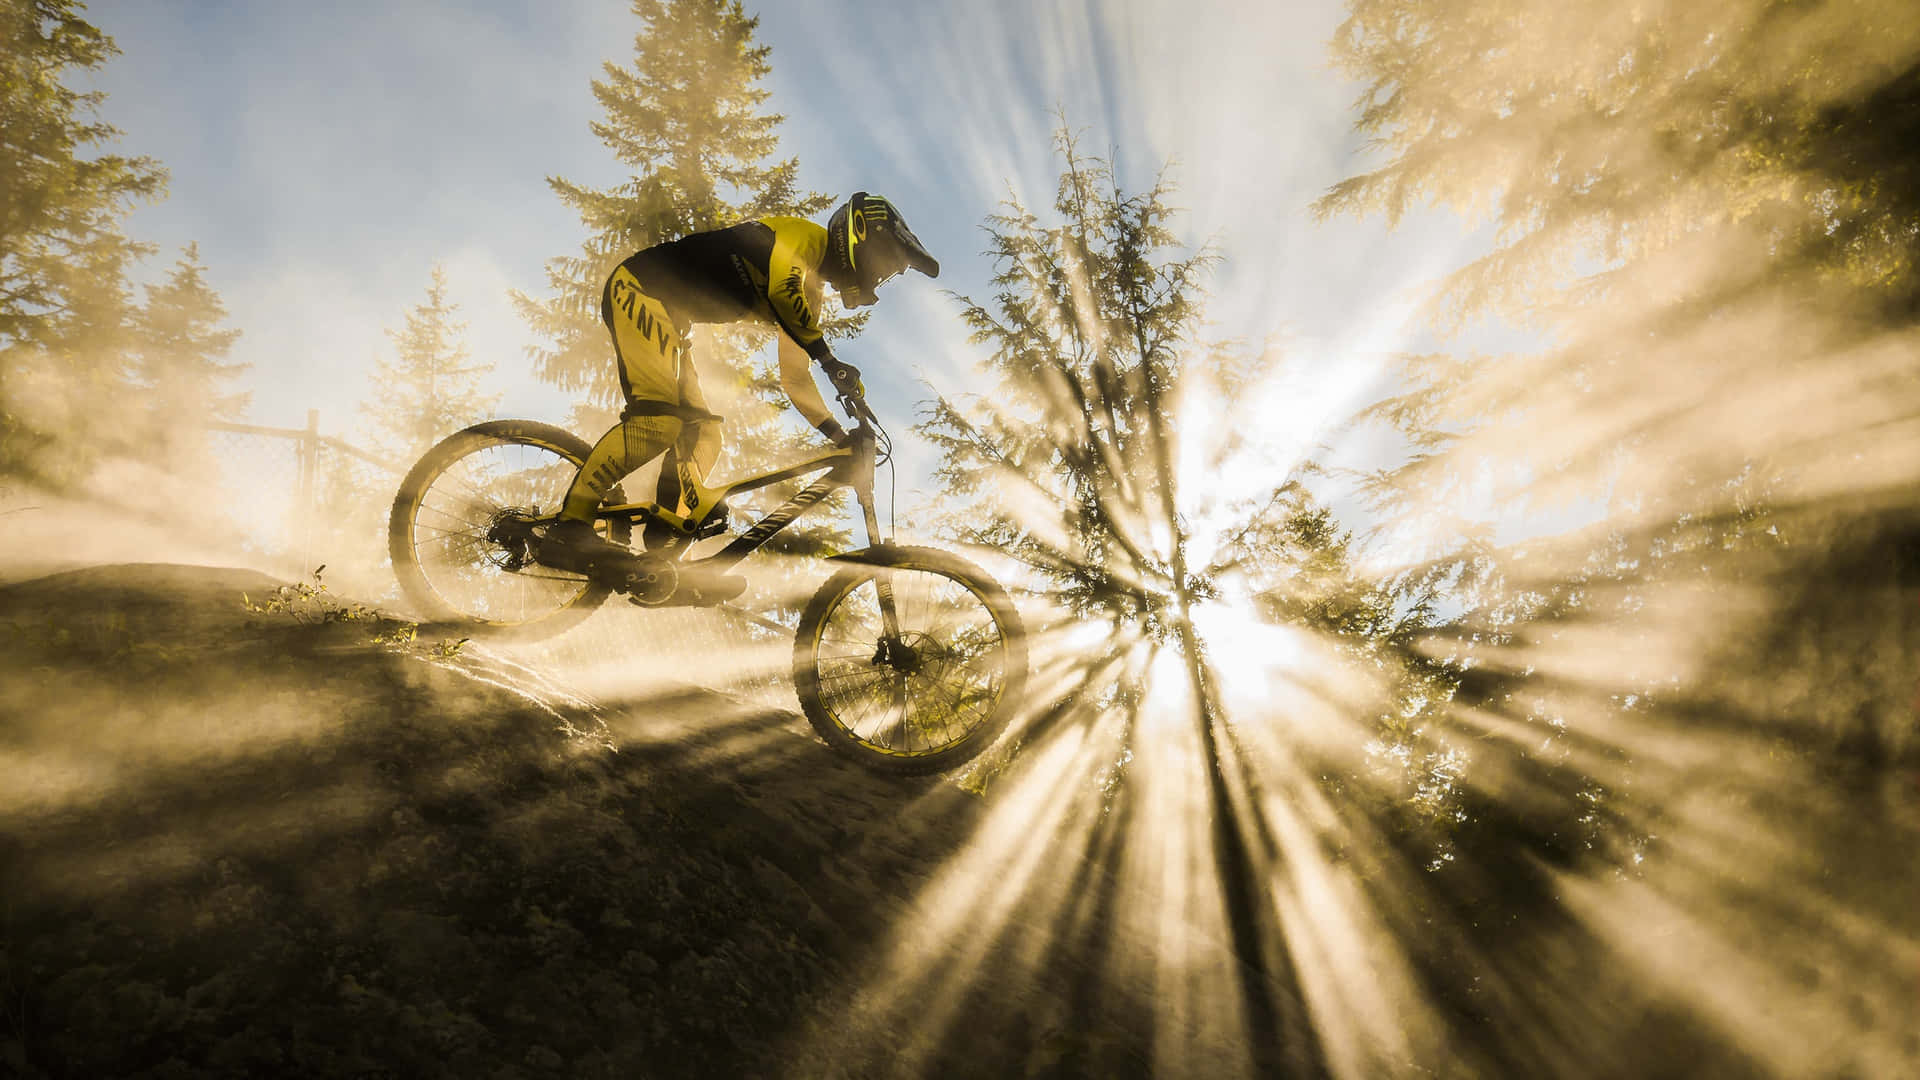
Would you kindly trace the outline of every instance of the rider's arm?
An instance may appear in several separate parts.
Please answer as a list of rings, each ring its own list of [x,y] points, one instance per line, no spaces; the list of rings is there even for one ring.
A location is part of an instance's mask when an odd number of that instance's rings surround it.
[[[812,240],[823,239],[809,235],[820,230],[807,222],[795,222],[801,230],[790,237],[777,230],[768,268],[768,301],[780,329],[778,353],[783,389],[808,422],[837,443],[845,436],[844,427],[831,415],[813,380],[810,361],[826,362],[834,359],[818,323],[823,297],[819,278],[810,268],[805,249]]]
[[[830,364],[835,360],[818,323],[824,298],[821,282],[815,269],[821,257],[827,234],[819,225],[801,219],[774,217],[762,221],[773,233],[766,274],[766,300],[780,332],[777,336],[782,385],[794,405],[811,424],[838,444],[847,434],[841,424],[831,415],[813,380],[809,361]]]
[[[776,227],[767,270],[767,300],[777,324],[795,344],[814,360],[823,361],[832,356],[819,324],[823,295],[820,281],[808,258],[814,240],[824,243],[824,237],[813,237],[810,232],[823,232],[809,222],[793,221],[791,226],[811,231],[787,233]],[[789,219],[769,219],[786,226]]]
[[[778,357],[782,387],[795,407],[812,425],[837,442],[844,434],[844,429],[829,411],[814,381],[810,354],[784,333],[778,334]]]

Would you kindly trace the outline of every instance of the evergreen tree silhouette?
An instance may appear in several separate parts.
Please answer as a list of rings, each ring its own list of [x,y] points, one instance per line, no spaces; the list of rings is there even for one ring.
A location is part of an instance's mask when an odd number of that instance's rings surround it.
[[[126,276],[129,265],[152,249],[125,237],[120,222],[131,205],[164,195],[166,174],[152,159],[90,152],[120,134],[97,116],[105,95],[73,89],[68,83],[98,69],[118,52],[112,40],[80,16],[81,5],[71,0],[8,0],[0,5],[0,167],[0,334],[0,473],[58,486],[75,481],[102,449],[122,439],[128,412],[138,406],[127,390],[132,303]]]

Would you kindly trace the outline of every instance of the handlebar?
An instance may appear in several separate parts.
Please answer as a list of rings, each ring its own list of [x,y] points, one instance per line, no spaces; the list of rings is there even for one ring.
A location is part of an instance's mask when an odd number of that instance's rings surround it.
[[[862,424],[877,423],[877,419],[866,404],[863,385],[858,368],[834,358],[820,362],[835,390],[842,408],[847,414]]]
[[[859,423],[864,424],[878,421],[867,405],[863,395],[857,392],[842,392],[839,397],[840,404],[847,414],[855,418]]]

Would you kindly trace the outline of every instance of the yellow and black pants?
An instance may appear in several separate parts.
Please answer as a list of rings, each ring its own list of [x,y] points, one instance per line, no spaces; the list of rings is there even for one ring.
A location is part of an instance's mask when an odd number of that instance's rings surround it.
[[[677,500],[679,468],[690,469],[695,480],[703,482],[722,448],[718,417],[708,411],[683,332],[660,301],[646,294],[625,265],[614,270],[603,289],[602,314],[614,341],[621,387],[627,403],[620,423],[604,435],[593,448],[569,488],[559,515],[562,519],[589,520],[606,495],[622,478],[670,448],[675,457],[662,465],[661,501]]]

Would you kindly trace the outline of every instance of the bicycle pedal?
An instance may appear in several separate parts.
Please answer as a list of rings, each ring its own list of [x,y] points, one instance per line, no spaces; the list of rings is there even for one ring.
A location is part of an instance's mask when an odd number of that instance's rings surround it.
[[[745,578],[737,575],[714,574],[697,576],[691,575],[682,576],[678,588],[668,597],[653,606],[688,606],[709,607],[724,604],[738,597],[746,590],[747,582]]]

